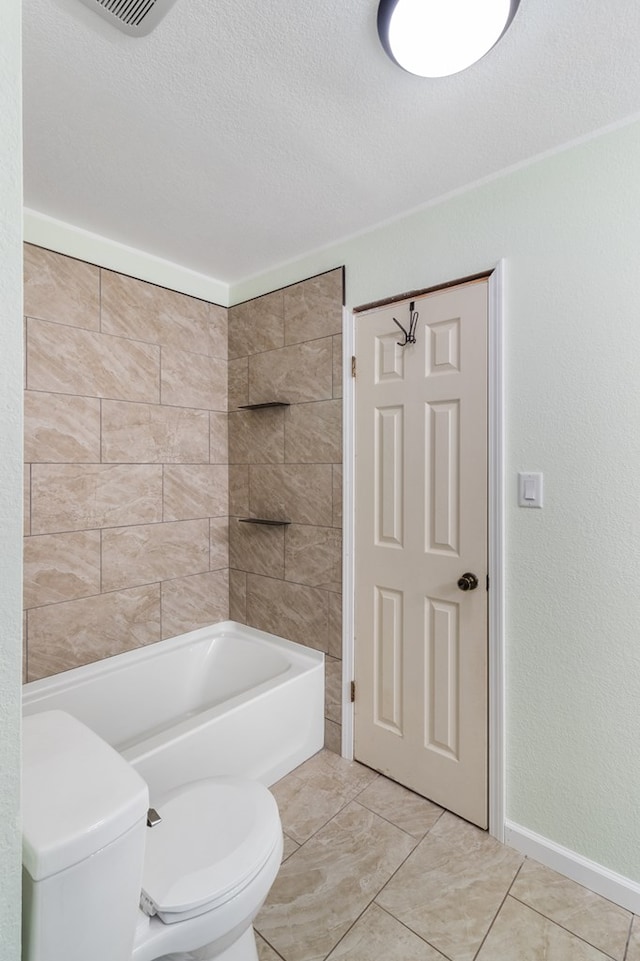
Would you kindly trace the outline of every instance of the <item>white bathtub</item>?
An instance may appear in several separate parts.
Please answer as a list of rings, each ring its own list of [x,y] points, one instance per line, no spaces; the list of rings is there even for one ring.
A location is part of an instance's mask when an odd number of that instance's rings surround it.
[[[152,798],[182,783],[219,774],[246,776],[270,785],[322,748],[324,732],[324,654],[266,633],[228,621],[23,685],[23,714],[58,708],[77,717],[119,751],[147,781]]]

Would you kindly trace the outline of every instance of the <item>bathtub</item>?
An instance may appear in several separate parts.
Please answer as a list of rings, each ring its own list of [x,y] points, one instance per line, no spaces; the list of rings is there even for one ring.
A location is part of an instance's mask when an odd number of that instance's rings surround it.
[[[120,752],[148,783],[151,798],[189,781],[220,774],[251,777],[269,786],[322,747],[324,732],[324,654],[289,641],[230,621],[224,622],[23,685],[23,714],[61,708],[79,719]]]

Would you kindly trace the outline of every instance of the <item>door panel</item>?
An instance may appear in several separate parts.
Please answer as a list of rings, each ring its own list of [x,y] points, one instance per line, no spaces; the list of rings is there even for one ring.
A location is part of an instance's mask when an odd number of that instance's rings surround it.
[[[396,304],[357,316],[356,324],[356,518],[355,757],[479,825],[487,826],[487,601],[485,583],[487,564],[487,282],[483,281],[432,293],[414,301],[419,314],[415,343],[401,348],[395,318],[408,327],[408,303]],[[456,582],[467,570],[478,575],[479,588],[462,593]]]

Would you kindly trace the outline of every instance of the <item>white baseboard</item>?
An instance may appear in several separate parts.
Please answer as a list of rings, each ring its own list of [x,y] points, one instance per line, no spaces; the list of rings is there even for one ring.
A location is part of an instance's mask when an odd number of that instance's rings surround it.
[[[505,843],[513,847],[517,850],[635,914],[640,914],[640,884],[538,834],[508,820],[505,823]]]

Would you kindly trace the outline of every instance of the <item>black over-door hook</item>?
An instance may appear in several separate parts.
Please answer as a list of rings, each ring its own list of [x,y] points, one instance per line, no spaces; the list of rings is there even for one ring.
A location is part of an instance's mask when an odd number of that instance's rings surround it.
[[[402,342],[397,342],[399,346],[403,347],[409,344],[416,344],[416,337],[415,335],[419,313],[414,310],[415,304],[413,300],[410,304],[410,323],[408,333],[405,329],[395,318],[392,318],[395,323],[403,333],[405,340]]]

